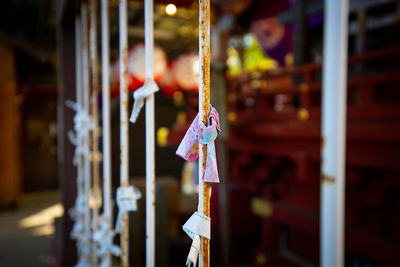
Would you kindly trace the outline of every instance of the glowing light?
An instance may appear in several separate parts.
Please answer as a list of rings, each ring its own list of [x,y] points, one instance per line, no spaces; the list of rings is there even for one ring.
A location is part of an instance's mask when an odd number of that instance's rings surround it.
[[[54,227],[53,222],[55,218],[63,215],[63,206],[59,203],[58,203],[40,211],[30,216],[26,217],[22,219],[18,222],[18,226],[22,228],[33,228],[29,230],[33,236],[53,235],[54,231]]]
[[[62,205],[58,203],[40,211],[19,221],[19,223],[18,223],[21,228],[25,228],[36,227],[48,224],[52,224],[54,219],[55,218],[61,216],[63,213],[63,207]]]
[[[165,9],[166,14],[172,16],[173,16],[177,13],[177,9],[175,5],[173,4],[168,4]]]

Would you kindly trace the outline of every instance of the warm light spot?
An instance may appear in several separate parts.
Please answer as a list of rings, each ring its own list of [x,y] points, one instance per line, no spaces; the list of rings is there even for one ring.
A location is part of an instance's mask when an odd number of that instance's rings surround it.
[[[308,110],[304,108],[302,108],[298,111],[297,116],[300,121],[306,121],[308,120],[310,115],[309,114]]]
[[[36,236],[49,235],[54,234],[54,219],[63,215],[64,210],[62,204],[58,203],[42,210],[34,214],[22,219],[18,222],[18,226],[22,228],[33,228],[31,231],[32,235]]]
[[[166,147],[168,144],[168,139],[169,129],[165,127],[159,127],[157,131],[157,142],[158,146],[162,147]]]
[[[177,13],[177,9],[175,5],[173,4],[168,4],[165,9],[166,14],[172,16],[173,16]]]
[[[48,224],[52,224],[54,219],[54,218],[62,216],[64,211],[63,210],[63,206],[59,203],[58,203],[40,211],[19,221],[18,225],[23,228],[36,227]]]
[[[54,225],[50,224],[46,225],[44,225],[35,228],[31,231],[33,236],[43,236],[50,235],[54,234],[55,228],[54,230]]]

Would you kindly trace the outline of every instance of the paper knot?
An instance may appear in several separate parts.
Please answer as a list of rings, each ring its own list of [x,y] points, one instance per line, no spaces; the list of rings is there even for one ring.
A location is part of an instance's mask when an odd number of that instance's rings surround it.
[[[84,228],[83,225],[83,215],[85,211],[86,207],[85,201],[83,197],[82,196],[78,196],[75,201],[75,205],[69,210],[69,214],[70,216],[74,221],[73,230],[72,228],[71,234],[71,238],[77,240],[83,237]]]
[[[160,90],[157,84],[154,80],[148,79],[147,79],[144,84],[143,86],[136,90],[133,94],[134,99],[134,103],[132,111],[130,118],[131,123],[135,123],[139,115],[140,111],[144,104],[144,99],[145,99],[156,92]]]
[[[204,238],[210,239],[211,219],[208,217],[203,215],[196,211],[182,227],[186,234],[193,240],[189,253],[186,264],[188,266],[193,265],[194,267],[196,266],[200,248],[200,236]]]
[[[93,129],[93,123],[92,118],[80,104],[68,100],[65,104],[76,112],[73,119],[74,123],[74,131],[68,131],[68,137],[70,141],[75,147],[74,157],[73,161],[74,165],[77,165],[78,160],[80,156],[85,154],[89,156],[89,152],[88,147],[84,146],[85,139],[89,136],[89,131]]]
[[[111,228],[110,224],[103,215],[100,220],[100,223],[98,229],[94,232],[93,236],[93,240],[98,243],[99,247],[98,252],[99,256],[103,258],[101,263],[100,266],[104,265],[106,263],[102,263],[106,260],[105,257],[108,252],[116,256],[120,256],[121,252],[119,246],[115,245],[113,242],[113,240],[115,233]]]
[[[214,141],[220,132],[219,117],[217,110],[211,106],[210,112],[208,118],[209,126],[207,126],[200,120],[198,114],[190,126],[180,144],[176,152],[177,155],[190,162],[192,162],[197,159],[199,155],[198,148],[198,144],[207,144],[207,153],[206,166],[202,179],[207,182],[211,182],[218,183],[219,179],[217,165],[216,154]]]
[[[136,187],[131,185],[132,186],[124,187],[119,187],[117,190],[117,195],[116,200],[119,210],[115,228],[115,232],[116,232],[120,233],[122,229],[122,217],[126,212],[131,211],[136,211],[137,209],[137,200],[141,198],[141,194],[140,190]]]

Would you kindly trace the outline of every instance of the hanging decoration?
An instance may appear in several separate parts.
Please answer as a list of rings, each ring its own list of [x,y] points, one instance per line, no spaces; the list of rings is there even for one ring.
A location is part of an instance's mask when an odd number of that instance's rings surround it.
[[[178,87],[184,91],[197,91],[199,87],[199,79],[198,81],[199,73],[199,58],[197,54],[192,53],[188,53],[180,56],[172,63],[172,77]]]
[[[144,85],[146,79],[145,76],[145,51],[143,42],[135,45],[129,50],[128,55],[128,60],[127,64],[128,74],[127,78],[128,90],[129,92],[133,92]],[[155,67],[154,72],[154,81],[158,83],[162,80],[168,69],[168,64],[167,57],[164,51],[158,47],[154,47],[154,63]],[[119,60],[118,60],[112,64],[111,78],[112,90],[112,95],[114,96],[119,94]]]
[[[199,121],[199,115],[197,115],[187,131],[178,148],[176,154],[186,160],[192,162],[196,160],[199,156],[199,143],[202,144],[207,145],[207,154],[205,171],[203,174],[202,179],[207,182],[219,183],[219,178],[218,174],[215,148],[214,141],[220,132],[219,117],[217,110],[212,106],[211,109],[208,120],[211,125],[207,126],[201,121]]]
[[[211,124],[207,126],[201,121],[199,121],[199,115],[197,115],[186,133],[177,150],[176,154],[189,162],[195,161],[199,156],[199,143],[207,146],[207,151],[206,164],[202,179],[205,182],[219,183],[219,179],[217,167],[216,155],[214,142],[220,131],[218,111],[212,107],[207,121]],[[199,250],[200,252],[200,236],[209,240],[210,238],[210,218],[196,211],[183,226],[183,229],[193,241],[187,260],[186,264],[196,266]]]

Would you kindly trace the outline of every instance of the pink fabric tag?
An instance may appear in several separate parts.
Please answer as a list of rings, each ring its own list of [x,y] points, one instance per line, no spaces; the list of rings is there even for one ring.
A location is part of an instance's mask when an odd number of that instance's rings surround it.
[[[206,167],[202,179],[207,182],[219,183],[219,179],[217,165],[215,146],[214,141],[220,132],[219,117],[217,110],[213,107],[211,107],[209,118],[209,127],[205,126],[203,122],[198,119],[198,114],[190,126],[180,144],[176,152],[177,155],[190,162],[192,162],[199,157],[198,147],[199,142],[207,145],[207,152]]]

